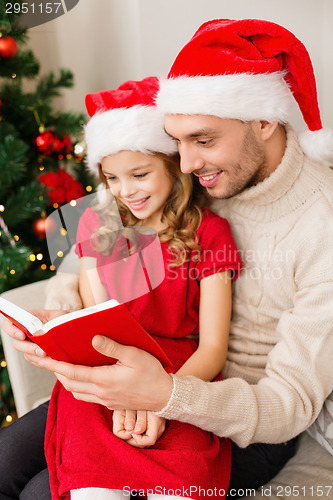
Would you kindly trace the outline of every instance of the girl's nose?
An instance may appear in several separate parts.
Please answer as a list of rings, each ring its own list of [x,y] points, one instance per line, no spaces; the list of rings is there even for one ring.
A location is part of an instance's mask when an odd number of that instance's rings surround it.
[[[125,181],[121,183],[120,193],[122,198],[130,198],[136,192],[136,188],[131,181]]]

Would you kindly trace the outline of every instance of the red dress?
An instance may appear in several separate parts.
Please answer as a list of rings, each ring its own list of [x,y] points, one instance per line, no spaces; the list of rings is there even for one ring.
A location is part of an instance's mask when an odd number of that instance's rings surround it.
[[[184,496],[197,500],[204,498],[223,498],[228,488],[231,464],[231,447],[228,439],[224,439],[186,423],[175,421],[167,421],[165,431],[155,445],[147,449],[135,448],[112,434],[112,412],[102,405],[77,401],[58,381],[51,396],[45,439],[45,450],[50,476],[52,498],[69,498],[70,489],[90,487],[131,490],[142,494],[148,490],[155,493]],[[167,243],[161,243],[166,275],[162,283],[150,292],[125,304],[132,314],[151,335],[157,340],[173,363],[173,372],[177,371],[197,348],[197,341],[187,336],[198,334],[199,316],[199,282],[203,277],[228,270],[233,270],[233,278],[239,274],[241,263],[230,230],[228,222],[205,208],[202,222],[197,232],[202,253],[200,259],[190,258],[180,267],[168,267],[168,262],[174,262]],[[96,230],[98,223],[98,215],[89,208],[81,218],[78,231],[78,239],[82,241]],[[83,254],[96,257],[100,278],[112,298],[112,285],[108,276],[107,259],[86,245]]]

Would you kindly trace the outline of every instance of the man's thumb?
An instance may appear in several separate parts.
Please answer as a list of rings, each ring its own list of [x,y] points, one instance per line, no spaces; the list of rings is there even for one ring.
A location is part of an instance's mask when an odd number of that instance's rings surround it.
[[[119,351],[119,347],[121,346],[111,339],[101,335],[98,335],[93,338],[92,344],[95,349],[96,350],[101,353],[109,357],[119,359],[120,352]]]
[[[155,359],[152,355],[136,347],[121,344],[109,338],[102,335],[98,335],[93,338],[92,343],[93,347],[99,352],[107,356],[119,360],[123,364],[133,367],[143,363],[147,363],[148,361],[147,357]]]

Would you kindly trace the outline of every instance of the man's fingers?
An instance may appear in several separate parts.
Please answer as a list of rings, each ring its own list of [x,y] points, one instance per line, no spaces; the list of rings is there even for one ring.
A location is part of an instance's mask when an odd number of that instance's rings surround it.
[[[25,334],[14,325],[9,319],[5,318],[4,318],[1,324],[1,328],[11,337],[15,339],[22,340],[26,338]]]
[[[25,340],[13,340],[13,347],[17,350],[27,355],[28,356],[32,355],[33,356],[45,356],[45,354],[37,345],[32,342]],[[29,359],[26,360],[30,361]]]
[[[66,378],[70,381],[91,382],[93,381],[95,372],[94,367],[88,367],[81,365],[76,365],[69,363],[55,360],[49,357],[40,360],[40,366],[56,373]]]

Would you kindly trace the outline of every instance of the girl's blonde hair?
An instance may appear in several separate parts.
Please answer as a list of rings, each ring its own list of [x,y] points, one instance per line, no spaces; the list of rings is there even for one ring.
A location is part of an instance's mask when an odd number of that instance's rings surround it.
[[[199,257],[201,249],[197,241],[196,232],[202,220],[202,212],[201,208],[207,200],[206,192],[199,183],[197,178],[189,174],[183,174],[180,169],[179,155],[169,156],[162,153],[154,153],[154,156],[161,159],[173,181],[173,186],[164,207],[161,221],[167,223],[167,228],[159,233],[160,242],[169,242],[169,246],[175,256],[172,265],[176,266],[180,265],[188,259],[191,250],[196,250]],[[118,233],[114,230],[120,217],[111,206],[112,194],[107,190],[108,195],[103,203],[98,203],[93,209],[102,217],[103,224],[94,234],[92,239],[94,248],[104,255],[110,255]],[[140,222],[120,200],[116,199],[117,207],[124,227],[135,226]],[[135,245],[135,231],[125,231],[122,234]],[[108,187],[107,181],[99,165],[100,181]]]

